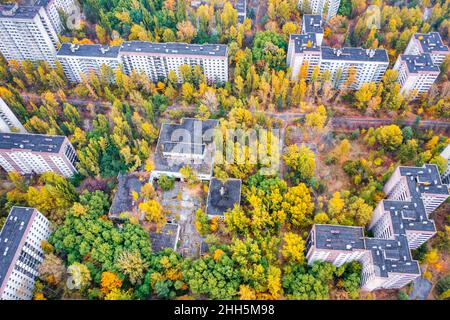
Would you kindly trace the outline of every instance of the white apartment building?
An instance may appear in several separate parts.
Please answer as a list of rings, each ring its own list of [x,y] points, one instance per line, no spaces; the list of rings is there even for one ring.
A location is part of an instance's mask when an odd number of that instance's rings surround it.
[[[77,172],[75,165],[77,158],[76,152],[67,137],[63,136],[56,136],[33,134],[5,133],[0,133],[0,165],[6,172],[16,171],[22,174],[33,174],[31,173],[41,174],[45,172],[54,172],[66,177],[70,177]]]
[[[429,53],[426,53],[418,55],[400,55],[393,68],[398,72],[398,81],[401,86],[401,93],[409,96],[414,99],[420,95],[429,91],[431,87],[439,76],[440,71],[439,67],[434,64]]]
[[[413,35],[404,53],[406,55],[419,55],[429,53],[434,65],[439,67],[442,63],[447,55],[450,54],[449,48],[444,44],[440,35],[438,32],[431,32],[426,34],[416,33]]]
[[[28,132],[26,130],[16,116],[1,97],[0,98],[0,132],[17,132],[24,133]]]
[[[47,13],[54,28],[59,35],[63,30],[63,25],[58,10],[62,11],[68,16],[75,12],[75,8],[78,4],[76,0],[37,0],[34,2],[34,6],[43,6]]]
[[[310,80],[312,74],[315,67],[320,65],[321,57],[321,51],[320,47],[316,45],[316,39],[314,34],[308,33],[309,34],[290,35],[290,37],[287,55],[287,64],[291,69],[291,80],[298,80],[300,71],[303,65],[307,65],[307,79],[305,80]]]
[[[307,13],[317,14],[325,17],[328,22],[332,17],[336,16],[339,9],[340,4],[340,0],[309,0],[305,1],[303,0],[299,0],[298,5],[302,12]]]
[[[383,190],[390,199],[381,201],[374,212],[368,229],[373,232],[374,238],[364,237],[364,228],[360,227],[329,225],[314,225],[306,242],[306,257],[310,265],[317,261],[330,262],[338,267],[349,262],[358,261],[362,264],[361,283],[362,290],[371,291],[378,289],[398,289],[409,283],[420,276],[421,272],[417,261],[413,260],[410,250],[416,249],[430,239],[436,232],[435,223],[427,216],[449,197],[447,186],[442,185],[436,165],[426,165],[422,168],[412,167],[398,167]]]
[[[237,10],[238,14],[238,23],[242,24],[245,21],[247,12],[247,0],[236,0],[235,9]]]
[[[181,83],[182,80],[179,68],[183,65],[188,65],[192,67],[199,65],[202,69],[208,82],[221,82],[223,83],[228,81],[228,54],[226,45],[207,44],[201,45],[197,45],[181,43],[156,43],[136,41],[124,42],[120,49],[119,57],[125,72],[130,75],[132,71],[142,72],[146,74],[152,82],[166,79],[170,70],[173,70],[177,75]]]
[[[349,72],[353,67],[356,73],[356,77],[354,82],[348,87],[351,89],[358,90],[365,83],[380,82],[388,67],[389,61],[386,50],[382,49],[343,48],[342,49],[338,49],[321,46],[320,70],[321,72],[330,71],[332,80],[336,88],[341,88],[343,84],[348,80]]]
[[[0,5],[0,51],[8,61],[12,60],[21,61],[27,60],[36,61],[47,61],[51,66],[55,66],[55,57],[59,41],[57,33],[48,14],[43,6],[20,6],[16,5]]]
[[[71,82],[79,83],[83,81],[83,76],[87,76],[92,72],[99,75],[103,66],[106,66],[115,71],[120,65],[119,54],[120,46],[115,46],[109,47],[96,44],[79,45],[64,43],[61,47],[57,54],[57,60],[61,63],[66,75]]]
[[[449,192],[447,186],[442,183],[438,168],[436,165],[428,164],[422,167],[407,167],[403,166],[397,167],[393,174],[384,187],[383,190],[389,200],[406,201],[410,202],[416,199],[421,199],[425,207],[425,210],[428,215],[439,207],[449,196]]]
[[[9,214],[5,223],[0,233],[0,300],[32,300],[35,280],[39,275],[39,268],[43,260],[44,256],[40,241],[48,239],[50,232],[50,222],[37,210],[33,208],[17,207],[13,207]]]
[[[443,174],[441,176],[442,182],[447,185],[450,189],[450,145],[448,145],[440,155],[445,159],[447,160],[447,167]]]
[[[324,33],[324,22],[321,16],[320,15],[304,14],[302,20],[301,34],[310,34],[314,35],[315,39],[315,44],[320,47],[322,45]]]

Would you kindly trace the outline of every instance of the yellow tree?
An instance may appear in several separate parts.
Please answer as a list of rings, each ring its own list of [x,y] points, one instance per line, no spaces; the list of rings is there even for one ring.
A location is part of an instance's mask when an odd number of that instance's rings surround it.
[[[307,225],[311,223],[311,215],[314,209],[314,204],[311,197],[309,190],[305,184],[302,183],[297,186],[289,188],[285,196],[284,202],[282,204],[282,208],[286,213],[290,222],[295,226]]]
[[[139,209],[145,214],[146,220],[152,222],[156,224],[157,229],[158,233],[161,229],[166,223],[166,218],[161,205],[155,200],[148,200],[150,201],[143,202],[139,205]]]
[[[197,32],[195,28],[189,20],[177,23],[177,36],[179,40],[180,41],[190,43],[195,36]]]
[[[283,241],[284,243],[281,252],[283,256],[288,262],[300,264],[304,262],[304,253],[305,243],[303,239],[298,235],[291,232],[289,232],[284,235]]]

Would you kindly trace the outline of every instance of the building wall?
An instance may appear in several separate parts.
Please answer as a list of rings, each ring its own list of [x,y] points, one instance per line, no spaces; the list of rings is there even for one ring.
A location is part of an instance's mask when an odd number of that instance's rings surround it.
[[[33,294],[35,278],[39,275],[39,267],[43,260],[44,255],[41,246],[41,241],[48,239],[50,232],[50,222],[40,213],[35,209],[23,238],[16,252],[15,260],[13,261],[7,274],[4,282],[0,290],[0,300],[32,300]]]
[[[308,13],[323,15],[326,14],[326,20],[329,20],[337,14],[339,8],[340,2],[340,0],[309,0],[308,2],[311,10],[310,11],[312,12],[305,12]],[[301,9],[303,5],[303,0],[299,0],[298,5]]]
[[[0,132],[14,132],[27,133],[27,131],[26,130],[18,119],[1,97],[0,98]]]
[[[89,57],[67,56],[58,56],[58,60],[61,64],[64,70],[66,75],[71,82],[79,83],[82,82],[84,76],[89,76],[92,71],[98,76],[103,66],[107,66],[113,70],[116,70],[119,66],[119,59],[100,57]]]
[[[26,19],[8,18],[4,17],[0,18],[0,50],[4,56],[8,61],[13,60],[22,61],[26,60],[37,61],[47,61],[51,66],[55,66],[55,59],[57,47],[59,43],[57,34],[45,9],[42,7],[37,15],[32,19]]]
[[[179,69],[181,65],[189,65],[193,67],[197,65],[201,66],[208,82],[228,82],[228,57],[219,57],[215,58],[202,56],[163,55],[156,55],[141,53],[120,52],[119,56],[125,72],[130,75],[133,70],[145,73],[149,78],[153,82],[166,79],[170,70],[174,71],[178,77],[179,81],[182,82],[181,73]]]
[[[77,172],[75,165],[76,159],[77,161],[75,150],[68,140],[66,140],[59,153],[34,152],[30,150],[14,149],[4,150],[6,149],[0,149],[0,164],[6,172],[16,171],[22,174],[29,174],[33,173],[41,174],[47,172],[54,172],[66,177],[70,177]]]

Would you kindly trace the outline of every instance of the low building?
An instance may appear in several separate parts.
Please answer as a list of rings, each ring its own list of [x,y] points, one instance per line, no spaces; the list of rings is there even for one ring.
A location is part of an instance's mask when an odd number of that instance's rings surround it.
[[[183,178],[180,171],[183,167],[188,166],[195,171],[199,179],[204,180],[211,180],[213,169],[215,149],[213,138],[215,129],[218,124],[218,120],[208,120],[202,121],[197,119],[187,118],[183,118],[180,124],[170,123],[162,123],[158,141],[154,156],[155,169],[151,172],[151,180],[157,179],[162,175],[166,175],[180,180]]]
[[[64,136],[58,136],[35,134],[5,133],[0,133],[0,165],[6,172],[16,171],[22,174],[33,174],[31,173],[41,174],[45,172],[54,172],[65,177],[70,177],[77,172],[75,165],[77,161],[77,157],[76,152],[69,140]]]
[[[410,96],[414,99],[424,93],[428,92],[440,74],[440,68],[434,64],[429,53],[417,55],[400,55],[393,69],[397,71],[398,75],[398,81],[401,86],[401,93]]]
[[[171,249],[175,251],[177,250],[177,247],[180,236],[180,226],[175,223],[168,223],[163,227],[161,228],[160,232],[155,231],[150,233],[150,239],[152,247],[152,252],[157,252],[161,251],[165,249]]]
[[[450,144],[449,144],[440,155],[442,157],[447,160],[447,167],[443,174],[441,175],[442,183],[448,185],[449,189],[450,187]]]
[[[127,213],[136,216],[139,220],[143,220],[144,217],[141,217],[141,213],[139,211],[138,206],[141,190],[143,184],[140,179],[138,175],[134,173],[127,174],[119,173],[117,178],[118,182],[110,210],[109,211],[109,218],[114,221],[121,222],[127,218],[121,216],[122,214]]]
[[[239,179],[228,179],[224,181],[216,178],[212,178],[210,182],[208,193],[206,208],[206,213],[209,218],[217,217],[224,220],[224,214],[229,210],[233,209],[235,205],[239,206],[241,199],[241,193],[242,181]]]
[[[32,300],[35,280],[39,275],[39,267],[43,260],[44,256],[40,241],[48,239],[50,232],[50,223],[40,212],[33,208],[17,207],[13,207],[10,212],[0,233],[0,300]]]
[[[57,59],[61,64],[68,79],[72,82],[78,83],[82,82],[83,78],[87,76],[92,72],[98,75],[104,66],[109,68],[115,71],[120,65],[119,54],[120,46],[112,46],[112,47],[95,44],[77,45],[73,44],[63,43],[57,54]],[[114,79],[110,79],[111,83]]]
[[[430,54],[432,60],[434,65],[438,67],[441,66],[447,55],[450,54],[449,48],[444,44],[440,35],[438,32],[431,32],[426,34],[419,33],[415,33],[408,44],[406,49],[404,53],[406,55],[413,55]]]
[[[16,116],[0,96],[0,132],[12,132],[27,133],[27,131],[23,126]]]

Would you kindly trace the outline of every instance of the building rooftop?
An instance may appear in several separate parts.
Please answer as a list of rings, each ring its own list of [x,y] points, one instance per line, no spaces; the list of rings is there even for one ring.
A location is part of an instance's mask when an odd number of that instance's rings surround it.
[[[430,72],[440,72],[440,70],[438,66],[434,65],[432,60],[430,54],[426,53],[418,55],[403,55],[405,54],[400,55],[400,59],[404,62],[406,63],[409,73]]]
[[[389,63],[389,59],[386,50],[382,49],[371,49],[355,48],[345,47],[340,49],[323,46],[321,48],[322,59],[327,60],[341,60],[361,62],[370,62],[374,61],[379,62]]]
[[[314,242],[316,247],[320,249],[337,250],[346,250],[350,251],[356,249],[365,250],[364,233],[364,228],[360,227],[354,227],[334,225],[324,225],[316,224],[315,229]]]
[[[226,211],[233,208],[235,204],[239,205],[241,198],[241,193],[242,181],[239,179],[227,179],[226,181],[222,181],[216,178],[212,178],[210,182],[207,201],[206,213],[209,215],[219,216],[223,216]]]
[[[128,41],[123,43],[120,49],[120,54],[142,53],[161,54],[168,54],[191,55],[200,55],[212,57],[227,57],[227,46],[220,44],[207,44],[199,45],[195,44],[177,43],[158,43],[139,41]]]
[[[397,169],[400,171],[400,175],[406,177],[411,198],[416,199],[420,199],[422,193],[446,195],[449,195],[449,191],[446,185],[442,184],[442,183],[438,168],[436,165],[431,164],[427,164],[422,167],[411,167],[401,166]]]
[[[158,252],[163,250],[167,248],[172,248],[170,249],[176,250],[178,239],[179,241],[180,225],[173,223],[168,223],[162,228],[161,228],[160,232],[150,232],[150,238],[153,252]]]
[[[4,149],[6,150],[13,149],[17,149],[30,150],[35,152],[58,153],[66,138],[65,136],[57,136],[37,134],[19,133],[0,133],[0,149]]]
[[[34,208],[17,207],[13,207],[10,212],[0,233],[0,288],[2,285],[10,266],[14,259],[16,252],[19,248],[20,243],[30,222],[35,210]]]
[[[448,46],[444,45],[444,44],[440,35],[438,32],[431,32],[427,34],[418,33],[414,34],[414,38],[418,41],[424,53],[441,52],[449,52],[449,50]]]
[[[17,19],[30,20],[34,18],[38,13],[42,7],[37,5],[35,6],[21,6],[14,4],[10,4],[6,5],[0,5],[0,19]]]
[[[320,51],[320,46],[317,46],[316,39],[314,34],[293,34],[291,35],[290,36],[290,41],[294,41],[294,45],[295,53],[302,53],[305,51],[315,51],[319,53]]]
[[[365,238],[366,246],[367,250],[370,250],[376,274],[381,277],[388,277],[388,273],[399,273],[420,274],[420,270],[417,261],[413,260],[412,259],[406,235],[395,236],[395,239]]]
[[[89,44],[79,45],[77,44],[63,43],[56,56],[68,56],[87,57],[106,58],[117,59],[119,55],[120,46],[114,46],[110,47],[97,44]]]
[[[187,118],[183,118],[180,124],[170,123],[164,123],[162,124],[158,141],[154,158],[155,166],[155,171],[174,172],[179,172],[185,165],[189,165],[191,168],[199,173],[209,174],[212,170],[213,160],[213,130],[218,124],[218,120],[211,120],[201,121],[197,119]],[[174,156],[168,156],[163,153],[170,152]]]
[[[423,202],[419,199],[415,199],[411,202],[403,201],[383,200],[382,203],[385,211],[389,212],[391,218],[394,234],[399,235],[403,235],[407,230],[416,231],[435,232],[436,230],[434,222],[428,219]]]
[[[237,10],[238,14],[238,23],[242,24],[245,20],[247,11],[247,0],[236,0],[235,9]]]
[[[133,212],[133,210],[137,204],[137,200],[133,199],[133,192],[137,192],[139,195],[143,184],[139,179],[139,177],[135,174],[123,174],[121,172],[118,176],[118,183],[116,192],[110,209],[109,214],[112,219],[120,219],[120,214],[124,212]]]
[[[302,34],[315,33],[324,33],[323,22],[321,15],[305,14],[303,16],[303,20],[302,25],[305,27],[301,30]]]

